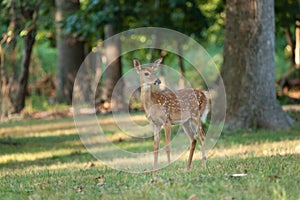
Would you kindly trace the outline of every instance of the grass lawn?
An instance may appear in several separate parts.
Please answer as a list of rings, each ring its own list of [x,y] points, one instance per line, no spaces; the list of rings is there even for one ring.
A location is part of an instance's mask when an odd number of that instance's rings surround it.
[[[112,169],[106,166],[89,154],[81,142],[74,125],[73,119],[69,118],[50,120],[25,120],[17,122],[9,122],[0,125],[0,199],[194,199],[222,199],[226,200],[237,199],[275,199],[300,200],[300,118],[298,113],[293,115],[299,120],[291,130],[274,132],[261,130],[255,131],[241,131],[232,132],[224,131],[216,146],[209,154],[207,170],[201,169],[201,160],[196,155],[190,172],[185,172],[186,158],[181,159],[169,166],[160,170],[156,173],[147,173],[133,174]],[[138,145],[140,150],[152,148],[152,140],[136,144],[130,140],[119,138],[113,141],[123,148],[131,149],[134,145]],[[106,136],[114,140],[116,134],[112,128],[110,116],[101,116],[99,120],[107,120],[106,126],[102,127],[106,131],[111,132]],[[234,177],[233,174],[248,174],[243,177]]]

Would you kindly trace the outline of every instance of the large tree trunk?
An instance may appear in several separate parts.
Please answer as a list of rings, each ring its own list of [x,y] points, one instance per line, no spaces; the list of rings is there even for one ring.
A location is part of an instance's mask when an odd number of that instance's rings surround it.
[[[58,52],[57,61],[57,77],[56,96],[56,100],[61,103],[66,103],[70,104],[72,100],[73,87],[76,75],[77,72],[84,59],[84,43],[70,35],[65,35],[62,30],[61,24],[63,24],[66,16],[75,12],[79,9],[80,2],[77,0],[69,1],[71,0],[57,0],[55,1],[57,9],[55,19],[58,24],[56,29],[57,41],[57,54]]]
[[[101,98],[104,103],[106,109],[110,110],[111,109],[122,109],[123,107],[123,96],[124,98],[123,92],[123,88],[120,87],[115,89],[119,90],[117,91],[118,95],[113,98],[112,99],[112,94],[115,87],[122,75],[122,71],[120,46],[120,42],[118,38],[116,37],[117,38],[106,40],[106,42],[105,47],[106,63],[108,66],[104,72],[103,77]],[[114,35],[115,34],[114,29],[114,25],[110,23],[110,24],[105,25],[104,30],[105,34],[105,38],[107,39]],[[121,83],[120,86],[122,85]]]
[[[276,101],[274,69],[274,46],[275,40],[274,31],[275,27],[274,22],[274,0],[265,1],[249,0],[232,0],[227,2],[226,7],[226,28],[224,54],[224,61],[222,69],[222,75],[226,90],[227,100],[227,117],[226,122],[229,128],[233,129],[240,128],[262,128],[275,130],[287,128],[292,124],[293,120],[283,111],[281,107]]]

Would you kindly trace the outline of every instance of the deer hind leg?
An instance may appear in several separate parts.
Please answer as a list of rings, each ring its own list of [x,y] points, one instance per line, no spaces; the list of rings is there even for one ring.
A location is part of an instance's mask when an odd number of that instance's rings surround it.
[[[193,158],[194,152],[196,145],[197,141],[195,137],[194,138],[194,133],[191,127],[190,120],[184,123],[183,124],[183,128],[185,132],[189,138],[190,142],[190,149],[188,161],[187,165],[186,170],[190,170],[191,163]]]
[[[161,127],[160,126],[156,126],[155,124],[154,129],[154,170],[156,171],[158,168],[158,154],[160,142],[160,131]]]
[[[202,168],[205,169],[206,169],[206,158],[205,143],[205,135],[206,135],[202,127],[198,128],[198,131],[200,131],[200,136],[199,134],[201,146],[202,156]]]
[[[166,150],[167,155],[168,163],[170,163],[170,148],[171,132],[171,124],[172,123],[168,122],[164,125],[165,132],[165,136]]]
[[[205,142],[205,138],[206,134],[202,127],[201,121],[199,116],[199,118],[195,121],[193,121],[197,128],[198,137],[199,137],[201,145],[202,161],[202,168],[205,169],[206,169],[206,159]]]

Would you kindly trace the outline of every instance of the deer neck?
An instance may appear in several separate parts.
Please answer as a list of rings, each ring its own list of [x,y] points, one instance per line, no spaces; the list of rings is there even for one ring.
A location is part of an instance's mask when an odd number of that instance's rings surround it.
[[[148,112],[150,109],[152,105],[152,97],[151,99],[152,93],[152,86],[149,84],[142,84],[141,87],[141,100],[146,113],[148,113]]]

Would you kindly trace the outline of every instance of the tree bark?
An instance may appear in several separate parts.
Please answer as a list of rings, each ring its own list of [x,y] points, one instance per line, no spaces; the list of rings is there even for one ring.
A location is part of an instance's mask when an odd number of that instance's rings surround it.
[[[17,68],[16,59],[16,39],[15,34],[17,23],[17,17],[15,5],[15,0],[12,0],[10,6],[10,14],[11,12],[10,22],[7,33],[3,35],[2,39],[0,43],[0,75],[1,95],[0,93],[1,99],[1,111],[0,122],[6,120],[8,116],[13,110],[13,99],[11,95],[11,86],[14,79],[16,75],[16,66]],[[7,64],[7,66],[11,67],[13,72],[9,74],[6,69],[5,66],[5,60]]]
[[[180,71],[180,76],[178,84],[179,88],[181,89],[185,88],[185,72],[183,60],[181,56],[182,54],[182,49],[181,44],[182,44],[181,42],[177,42],[178,53],[177,58],[178,56],[178,64]]]
[[[225,36],[224,59],[223,67],[221,72],[225,86],[227,98],[227,117],[226,122],[229,129],[246,128],[261,128],[275,130],[288,128],[294,121],[283,111],[281,107],[276,101],[274,66],[275,37],[274,32],[275,28],[274,21],[274,0],[267,1],[247,0],[233,0],[226,3],[226,31]]]
[[[119,39],[117,38],[109,38],[114,35],[115,34],[114,29],[114,24],[110,23],[104,26],[105,38],[110,40],[106,40],[105,49],[106,61],[107,67],[103,74],[102,91],[101,96],[102,102],[106,103],[105,105],[106,109],[122,109],[123,105],[123,101],[124,97],[123,93],[123,89],[122,87],[116,88],[118,94],[116,98],[112,98],[112,94],[115,87],[122,75],[121,54],[120,50],[121,48]]]
[[[20,24],[20,22],[18,22],[18,20],[16,8],[16,0],[12,0],[10,6],[10,14],[11,12],[10,23],[8,29],[8,30],[10,33],[8,37],[9,37],[8,47],[9,51],[8,53],[9,55],[7,59],[8,63],[8,65],[12,67],[14,69],[12,70],[15,74],[12,75],[14,75],[14,78],[16,78],[17,66],[17,46],[16,33],[19,28]]]
[[[27,4],[25,3],[20,6],[20,10],[22,14],[22,18],[27,22],[31,23],[29,27],[26,30],[27,32],[23,40],[24,41],[23,56],[21,66],[21,73],[19,77],[17,90],[16,95],[13,101],[14,111],[16,113],[20,113],[25,106],[25,101],[27,94],[27,89],[29,74],[29,69],[31,61],[31,57],[33,48],[35,42],[35,38],[37,31],[37,20],[38,20],[40,4],[41,3],[40,1],[33,5]]]
[[[7,103],[9,99],[9,82],[4,66],[4,53],[5,53],[2,47],[2,44],[6,41],[2,41],[1,39],[0,48],[0,84],[1,88],[0,99],[1,104],[0,115],[0,122],[4,121],[6,118],[8,114],[8,111],[9,107]]]
[[[55,19],[58,24],[56,28],[57,42],[57,77],[56,96],[56,100],[60,103],[64,103],[71,104],[72,100],[73,87],[76,75],[77,72],[84,59],[84,43],[80,41],[76,38],[71,35],[65,35],[61,26],[64,22],[66,16],[77,11],[79,8],[80,3],[79,0],[69,1],[71,0],[57,0],[55,1],[57,9]]]
[[[36,26],[34,25],[32,29],[28,31],[28,32],[24,38],[24,46],[22,64],[21,63],[22,70],[19,78],[18,85],[17,93],[14,102],[14,112],[18,113],[22,111],[22,110],[25,106],[25,99],[27,95],[27,89],[29,74],[29,69],[31,60],[32,50],[35,42],[36,30]]]
[[[294,52],[295,58],[295,65],[298,70],[300,67],[300,20],[296,20],[296,24],[295,37],[295,48]]]

